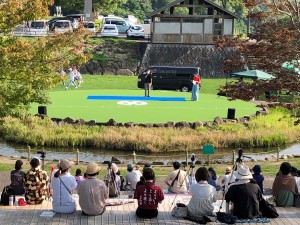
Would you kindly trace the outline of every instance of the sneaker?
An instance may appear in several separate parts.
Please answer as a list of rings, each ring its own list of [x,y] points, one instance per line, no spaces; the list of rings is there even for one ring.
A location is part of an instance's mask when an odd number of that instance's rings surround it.
[[[79,88],[77,86],[74,88]]]
[[[65,90],[69,89],[67,88],[69,87],[65,87]]]

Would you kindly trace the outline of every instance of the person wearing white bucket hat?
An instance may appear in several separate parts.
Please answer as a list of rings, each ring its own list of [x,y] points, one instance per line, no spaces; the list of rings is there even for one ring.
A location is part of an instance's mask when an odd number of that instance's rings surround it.
[[[90,162],[87,166],[86,172],[88,176],[88,179],[81,182],[78,188],[79,202],[83,214],[86,215],[94,216],[103,214],[105,210],[105,201],[108,197],[108,190],[104,182],[98,179],[97,178],[98,173],[99,175],[100,167],[94,162]]]
[[[234,174],[237,180],[236,182],[229,186],[229,189],[225,195],[225,199],[227,203],[232,202],[233,204],[233,209],[232,211],[233,215],[240,219],[252,219],[260,216],[259,205],[259,200],[263,197],[259,187],[256,183],[250,182],[253,178],[248,166],[242,164],[237,171],[234,171]]]

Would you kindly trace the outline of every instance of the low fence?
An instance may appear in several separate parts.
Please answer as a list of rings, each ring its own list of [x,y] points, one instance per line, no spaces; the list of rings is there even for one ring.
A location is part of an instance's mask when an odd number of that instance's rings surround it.
[[[239,156],[234,149],[230,155],[230,153],[208,154],[196,153],[194,162],[191,161],[192,152],[185,152],[179,153],[177,152],[166,155],[160,154],[162,155],[152,154],[153,155],[136,154],[134,150],[131,154],[122,155],[120,154],[108,155],[109,159],[97,162],[103,164],[108,164],[109,162],[113,162],[117,164],[122,164],[133,163],[139,165],[144,165],[145,163],[149,163],[155,166],[172,166],[173,161],[178,161],[185,165],[191,165],[193,162],[197,165],[224,164],[235,164],[236,159],[240,157],[244,161],[250,161],[254,162],[259,161],[279,161],[279,159],[286,159],[290,157],[295,157],[292,155],[286,155],[280,154],[280,149],[278,146],[277,150],[273,151],[250,153],[245,153]],[[98,161],[93,157],[89,157],[89,159],[85,159],[78,148],[75,153],[71,154],[74,156],[71,159],[75,161],[77,165],[81,163],[87,163],[91,161]],[[28,146],[26,158],[31,159],[32,155],[32,149]],[[67,158],[70,158],[70,154],[68,152]],[[56,159],[52,161],[59,161]],[[42,153],[43,151],[38,152]]]

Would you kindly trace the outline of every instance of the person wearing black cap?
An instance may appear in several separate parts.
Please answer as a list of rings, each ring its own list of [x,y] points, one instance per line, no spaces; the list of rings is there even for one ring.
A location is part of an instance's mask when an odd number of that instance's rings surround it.
[[[168,176],[166,177],[164,181],[165,183],[168,187],[168,191],[171,193],[177,193],[175,194],[182,193],[186,193],[187,191],[187,179],[186,172],[179,169],[181,164],[179,162],[175,161],[173,164],[174,171],[170,172]]]

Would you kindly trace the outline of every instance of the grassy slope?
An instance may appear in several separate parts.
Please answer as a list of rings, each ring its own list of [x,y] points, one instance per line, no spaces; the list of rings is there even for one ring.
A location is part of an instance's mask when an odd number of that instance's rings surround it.
[[[84,77],[84,83],[80,88],[76,89],[72,87],[66,92],[62,85],[57,86],[50,95],[53,103],[47,107],[47,112],[49,116],[63,118],[69,116],[76,119],[82,118],[86,120],[94,119],[101,122],[105,122],[112,118],[119,122],[155,123],[171,121],[212,121],[216,116],[220,116],[226,118],[228,108],[236,108],[236,117],[240,117],[244,115],[249,115],[255,113],[256,109],[253,104],[241,101],[227,101],[225,98],[216,96],[218,86],[225,83],[225,79],[208,79],[204,80],[200,92],[200,98],[198,102],[194,102],[190,101],[191,93],[185,93],[174,91],[168,91],[156,90],[151,92],[151,96],[163,96],[182,97],[186,98],[187,102],[170,102],[148,101],[148,105],[138,106],[119,105],[116,101],[85,100],[88,95],[110,95],[133,96],[143,96],[143,90],[137,88],[137,77],[123,76],[85,76]],[[37,111],[37,104],[29,111],[34,115]]]

